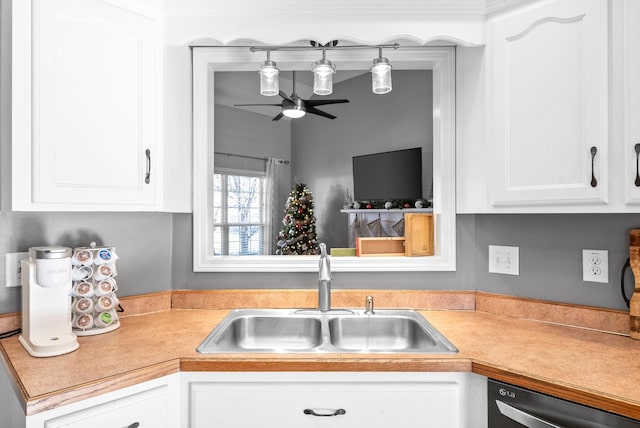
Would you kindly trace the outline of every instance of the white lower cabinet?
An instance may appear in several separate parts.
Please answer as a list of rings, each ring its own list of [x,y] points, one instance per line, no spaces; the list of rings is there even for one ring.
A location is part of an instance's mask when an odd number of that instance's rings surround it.
[[[486,428],[486,378],[469,373],[288,373],[183,373],[183,399],[187,402],[188,414],[182,425],[194,428],[217,427],[225,428],[256,427],[272,428],[293,427],[395,427]]]
[[[179,426],[179,404],[177,400],[178,374],[175,374],[133,386],[30,416],[26,417],[26,428],[165,428],[173,428]]]

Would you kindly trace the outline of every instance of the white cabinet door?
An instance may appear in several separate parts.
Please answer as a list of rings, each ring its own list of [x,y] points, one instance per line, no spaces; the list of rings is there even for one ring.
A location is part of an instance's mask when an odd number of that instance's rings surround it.
[[[625,160],[624,176],[625,196],[625,203],[629,205],[640,205],[640,165],[639,161],[640,143],[640,11],[640,3],[636,0],[625,0],[624,5],[624,96],[624,135],[622,143]]]
[[[168,410],[169,398],[167,385],[139,393],[83,410],[45,421],[44,428],[113,428],[117,427],[128,428],[148,427],[159,428],[170,428]]]
[[[18,127],[13,137],[13,210],[151,210],[155,209],[157,168],[152,163],[157,159],[156,130],[156,89],[158,19],[134,7],[138,2],[125,2],[114,0],[35,0],[14,3],[15,48],[13,76],[20,75],[14,86],[14,127]],[[25,75],[30,76],[30,81],[20,82]],[[20,58],[30,54],[30,60]],[[30,107],[15,105],[29,103]]]
[[[608,197],[608,65],[607,0],[550,0],[532,4],[491,19],[488,24],[489,80],[488,101],[489,105],[488,136],[491,153],[492,170],[491,199],[493,206],[528,206],[574,204],[605,204]]]
[[[257,427],[271,428],[360,427],[382,428],[395,427],[481,428],[486,426],[485,416],[481,409],[486,408],[486,380],[478,375],[455,373],[278,373],[203,374],[194,375],[187,379],[183,397],[188,397],[189,418],[188,423],[193,428],[215,427],[234,428]]]

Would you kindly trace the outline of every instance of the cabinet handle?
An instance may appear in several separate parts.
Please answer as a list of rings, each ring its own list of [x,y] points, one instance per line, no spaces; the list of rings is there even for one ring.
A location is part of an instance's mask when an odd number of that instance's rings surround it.
[[[635,144],[634,148],[636,155],[636,175],[635,182],[634,182],[636,187],[640,187],[640,164],[639,166],[640,160],[640,143],[636,143],[638,144]]]
[[[342,409],[332,410],[320,410],[316,411],[312,409],[304,409],[303,413],[307,415],[309,415],[321,417],[326,417],[337,416],[346,414],[346,410]]]
[[[145,153],[146,155],[147,165],[145,179],[145,183],[148,184],[150,183],[151,166],[151,162],[150,149],[146,149]]]
[[[141,425],[140,424],[139,422],[135,422],[131,424],[126,428],[137,428]]]
[[[597,186],[598,182],[596,179],[594,172],[594,159],[596,155],[597,151],[597,149],[594,145],[590,150],[591,156],[591,167],[592,171],[591,186],[595,188]]]
[[[562,427],[543,419],[539,418],[496,399],[496,403],[501,414],[508,418],[517,422],[528,428],[562,428]]]

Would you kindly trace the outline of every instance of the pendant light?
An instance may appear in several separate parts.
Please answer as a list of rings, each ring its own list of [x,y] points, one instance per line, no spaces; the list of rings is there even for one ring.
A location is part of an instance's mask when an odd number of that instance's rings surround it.
[[[314,74],[314,85],[313,92],[317,95],[330,95],[332,92],[332,77],[336,70],[335,65],[330,61],[326,59],[326,53],[325,49],[322,49],[322,59],[315,62],[312,71]]]
[[[392,88],[391,70],[392,68],[387,58],[382,57],[382,47],[379,47],[379,57],[373,60],[373,66],[371,67],[372,85],[372,91],[376,94],[385,94],[391,92]]]
[[[279,72],[275,62],[270,59],[270,51],[267,49],[267,59],[262,64],[259,72],[260,76],[260,94],[266,96],[274,96],[279,94],[279,82],[278,78]]]

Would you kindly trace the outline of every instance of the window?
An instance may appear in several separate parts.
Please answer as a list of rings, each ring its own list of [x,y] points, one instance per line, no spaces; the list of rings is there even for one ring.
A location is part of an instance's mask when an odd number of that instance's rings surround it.
[[[213,223],[214,255],[261,255],[263,249],[265,222],[264,204],[265,182],[264,176],[248,171],[221,171],[217,168],[218,172],[214,174]]]

